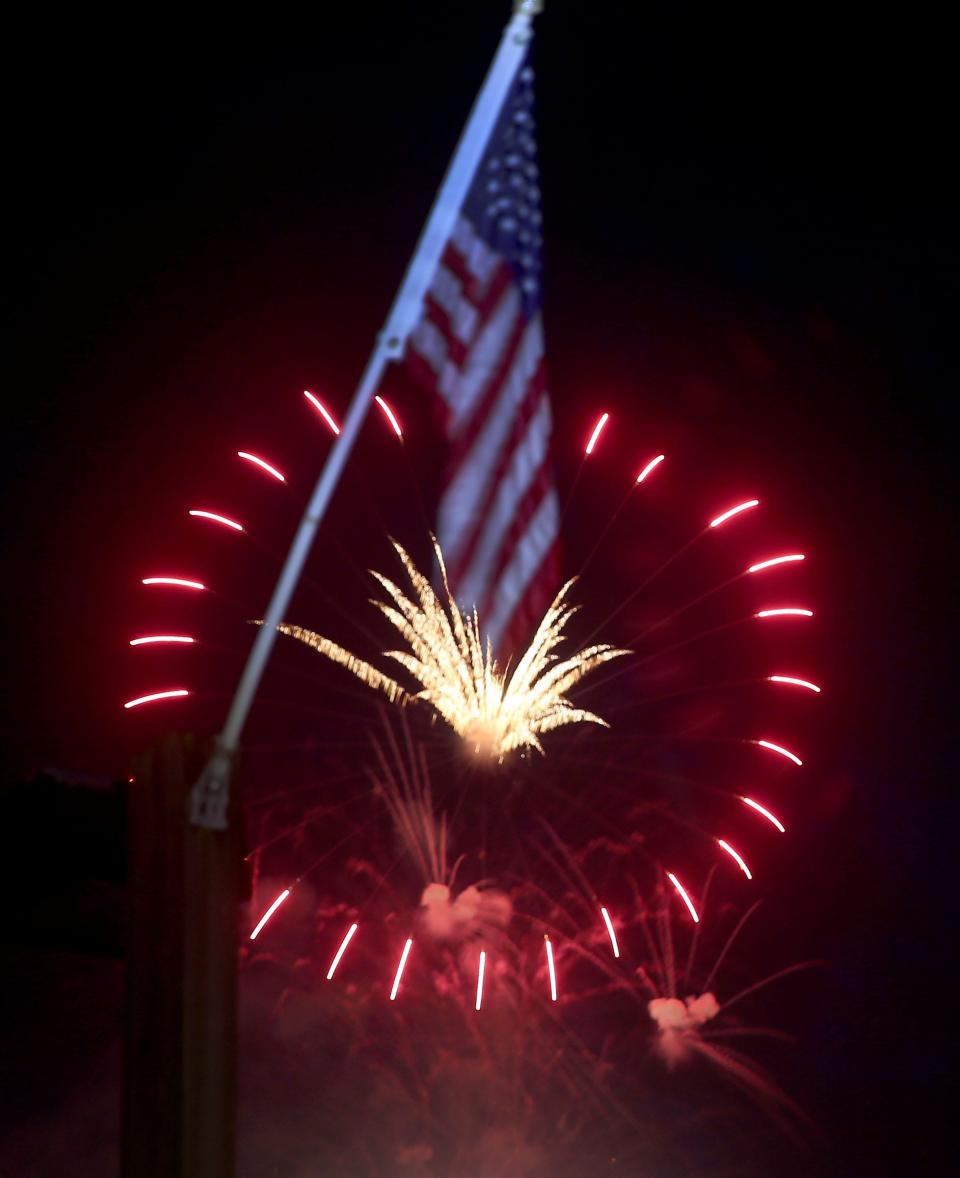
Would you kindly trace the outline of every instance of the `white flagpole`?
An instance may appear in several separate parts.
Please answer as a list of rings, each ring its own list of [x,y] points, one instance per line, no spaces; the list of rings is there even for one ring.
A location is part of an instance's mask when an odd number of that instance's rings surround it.
[[[407,336],[419,318],[423,299],[461,208],[478,165],[532,37],[532,18],[542,9],[542,0],[515,0],[514,11],[464,129],[408,268],[358,385],[340,433],[328,457],[300,523],[247,660],[215,750],[191,792],[191,822],[199,827],[226,830],[231,768],[239,739],[275,640],[277,625],[282,621],[319,527],[388,362],[401,357]]]

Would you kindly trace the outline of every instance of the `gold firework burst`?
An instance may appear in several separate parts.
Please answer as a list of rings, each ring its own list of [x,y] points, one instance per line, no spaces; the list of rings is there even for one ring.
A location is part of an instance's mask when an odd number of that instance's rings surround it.
[[[595,713],[573,706],[566,697],[571,688],[597,666],[632,652],[595,643],[561,660],[553,651],[562,642],[566,625],[579,608],[565,603],[575,577],[565,584],[546,611],[531,642],[511,672],[501,670],[493,657],[490,642],[483,643],[477,611],[464,615],[450,591],[441,550],[434,539],[446,600],[445,605],[400,544],[393,542],[413,589],[410,595],[380,573],[372,572],[390,600],[372,600],[406,643],[406,649],[385,651],[384,656],[400,664],[420,685],[420,691],[411,690],[331,640],[298,626],[282,623],[277,627],[352,672],[356,677],[397,704],[420,700],[428,704],[477,754],[501,760],[515,749],[534,749],[543,752],[540,736],[563,726],[584,722],[610,727]]]

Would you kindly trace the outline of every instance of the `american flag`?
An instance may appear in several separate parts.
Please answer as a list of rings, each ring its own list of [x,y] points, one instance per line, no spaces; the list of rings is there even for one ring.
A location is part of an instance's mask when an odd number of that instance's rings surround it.
[[[407,339],[406,364],[415,377],[439,397],[450,453],[437,515],[437,536],[446,561],[453,593],[460,605],[478,610],[481,626],[501,657],[516,649],[542,614],[559,585],[559,506],[550,457],[552,418],[546,382],[541,304],[541,218],[533,111],[533,70],[524,64],[510,90],[424,300],[423,313]]]

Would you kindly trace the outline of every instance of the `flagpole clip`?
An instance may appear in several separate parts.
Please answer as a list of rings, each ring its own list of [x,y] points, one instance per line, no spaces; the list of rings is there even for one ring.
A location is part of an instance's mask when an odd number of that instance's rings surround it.
[[[402,332],[389,330],[389,326],[377,336],[377,345],[385,354],[388,360],[399,361],[402,357],[404,352],[406,339]]]
[[[231,776],[233,765],[233,755],[222,745],[218,745],[202,771],[191,791],[190,800],[190,821],[192,825],[211,830],[222,831],[228,829],[227,809],[229,802]]]

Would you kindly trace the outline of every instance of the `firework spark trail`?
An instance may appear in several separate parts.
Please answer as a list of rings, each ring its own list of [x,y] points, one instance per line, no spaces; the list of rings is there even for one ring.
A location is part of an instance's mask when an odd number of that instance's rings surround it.
[[[687,892],[674,873],[667,872],[667,876],[686,906],[694,922],[699,923],[700,918],[694,905]]]
[[[237,521],[223,515],[204,509],[190,509],[187,514],[192,517],[209,521],[239,532],[243,533],[245,530],[242,524]]]
[[[771,568],[790,563],[805,561],[805,554],[799,553],[794,554],[788,554],[766,559],[750,566],[746,569],[746,573],[751,574]]]
[[[413,943],[411,938],[408,938],[405,943],[397,969],[390,995],[390,1001],[394,1001],[397,996],[401,979],[411,947]]]
[[[752,616],[758,619],[764,619],[776,617],[814,617],[813,611],[804,607],[780,607],[761,610]]]
[[[141,583],[146,586],[154,586],[161,585],[171,587],[184,588],[201,591],[207,587],[199,581],[169,576],[152,576],[141,579]]]
[[[752,499],[741,503],[725,511],[710,521],[709,528],[714,529],[720,526],[729,520],[745,511],[759,506],[760,501],[757,499]]]
[[[261,469],[274,479],[282,483],[286,483],[286,479],[282,472],[276,467],[258,455],[245,451],[238,451],[236,456]]]
[[[748,880],[752,880],[753,876],[746,863],[742,857],[729,843],[722,839],[716,839],[718,844],[737,864]]]
[[[479,955],[475,1010],[480,1011],[482,1002],[484,979],[486,954],[484,950],[481,950]]]
[[[769,682],[780,684],[791,685],[807,689],[815,693],[821,693],[821,687],[809,681],[793,677],[780,675],[771,675],[767,677]]]
[[[591,456],[602,432],[608,421],[610,416],[608,412],[604,412],[598,420],[591,434],[585,449],[585,456]]]
[[[556,1002],[558,997],[556,972],[554,958],[552,943],[548,935],[544,934],[545,949],[548,966],[551,996],[551,1001]]]
[[[636,484],[640,484],[646,481],[646,480],[661,463],[665,461],[666,455],[662,453],[652,459],[645,465],[636,478]]]
[[[403,441],[403,433],[398,420],[394,412],[385,400],[380,395],[376,395],[374,399],[382,411],[399,440]]]
[[[196,641],[195,637],[183,635],[148,635],[129,640],[130,647],[137,647],[145,645],[162,644],[194,644]]]
[[[152,702],[168,699],[185,697],[190,694],[187,689],[179,688],[161,691],[142,696],[126,702],[122,705],[126,709],[131,709]]]
[[[785,833],[785,827],[777,817],[773,813],[753,799],[741,796],[740,800],[758,812],[782,833]]]
[[[324,420],[331,431],[335,436],[339,436],[340,429],[334,418],[323,404],[313,393],[308,390],[304,390],[304,395],[321,416]]]
[[[328,981],[332,979],[337,968],[350,942],[358,928],[357,924],[353,922],[344,936],[327,972],[326,977]]]
[[[615,958],[620,958],[620,952],[614,927],[606,907],[601,907],[600,911],[608,932]]]
[[[271,904],[249,936],[250,941],[255,940],[270,919],[280,906],[289,896],[291,890],[287,888],[282,891]]]
[[[798,755],[784,747],[764,739],[756,740],[749,742],[773,752],[791,761],[798,766],[802,766],[803,762]]]

